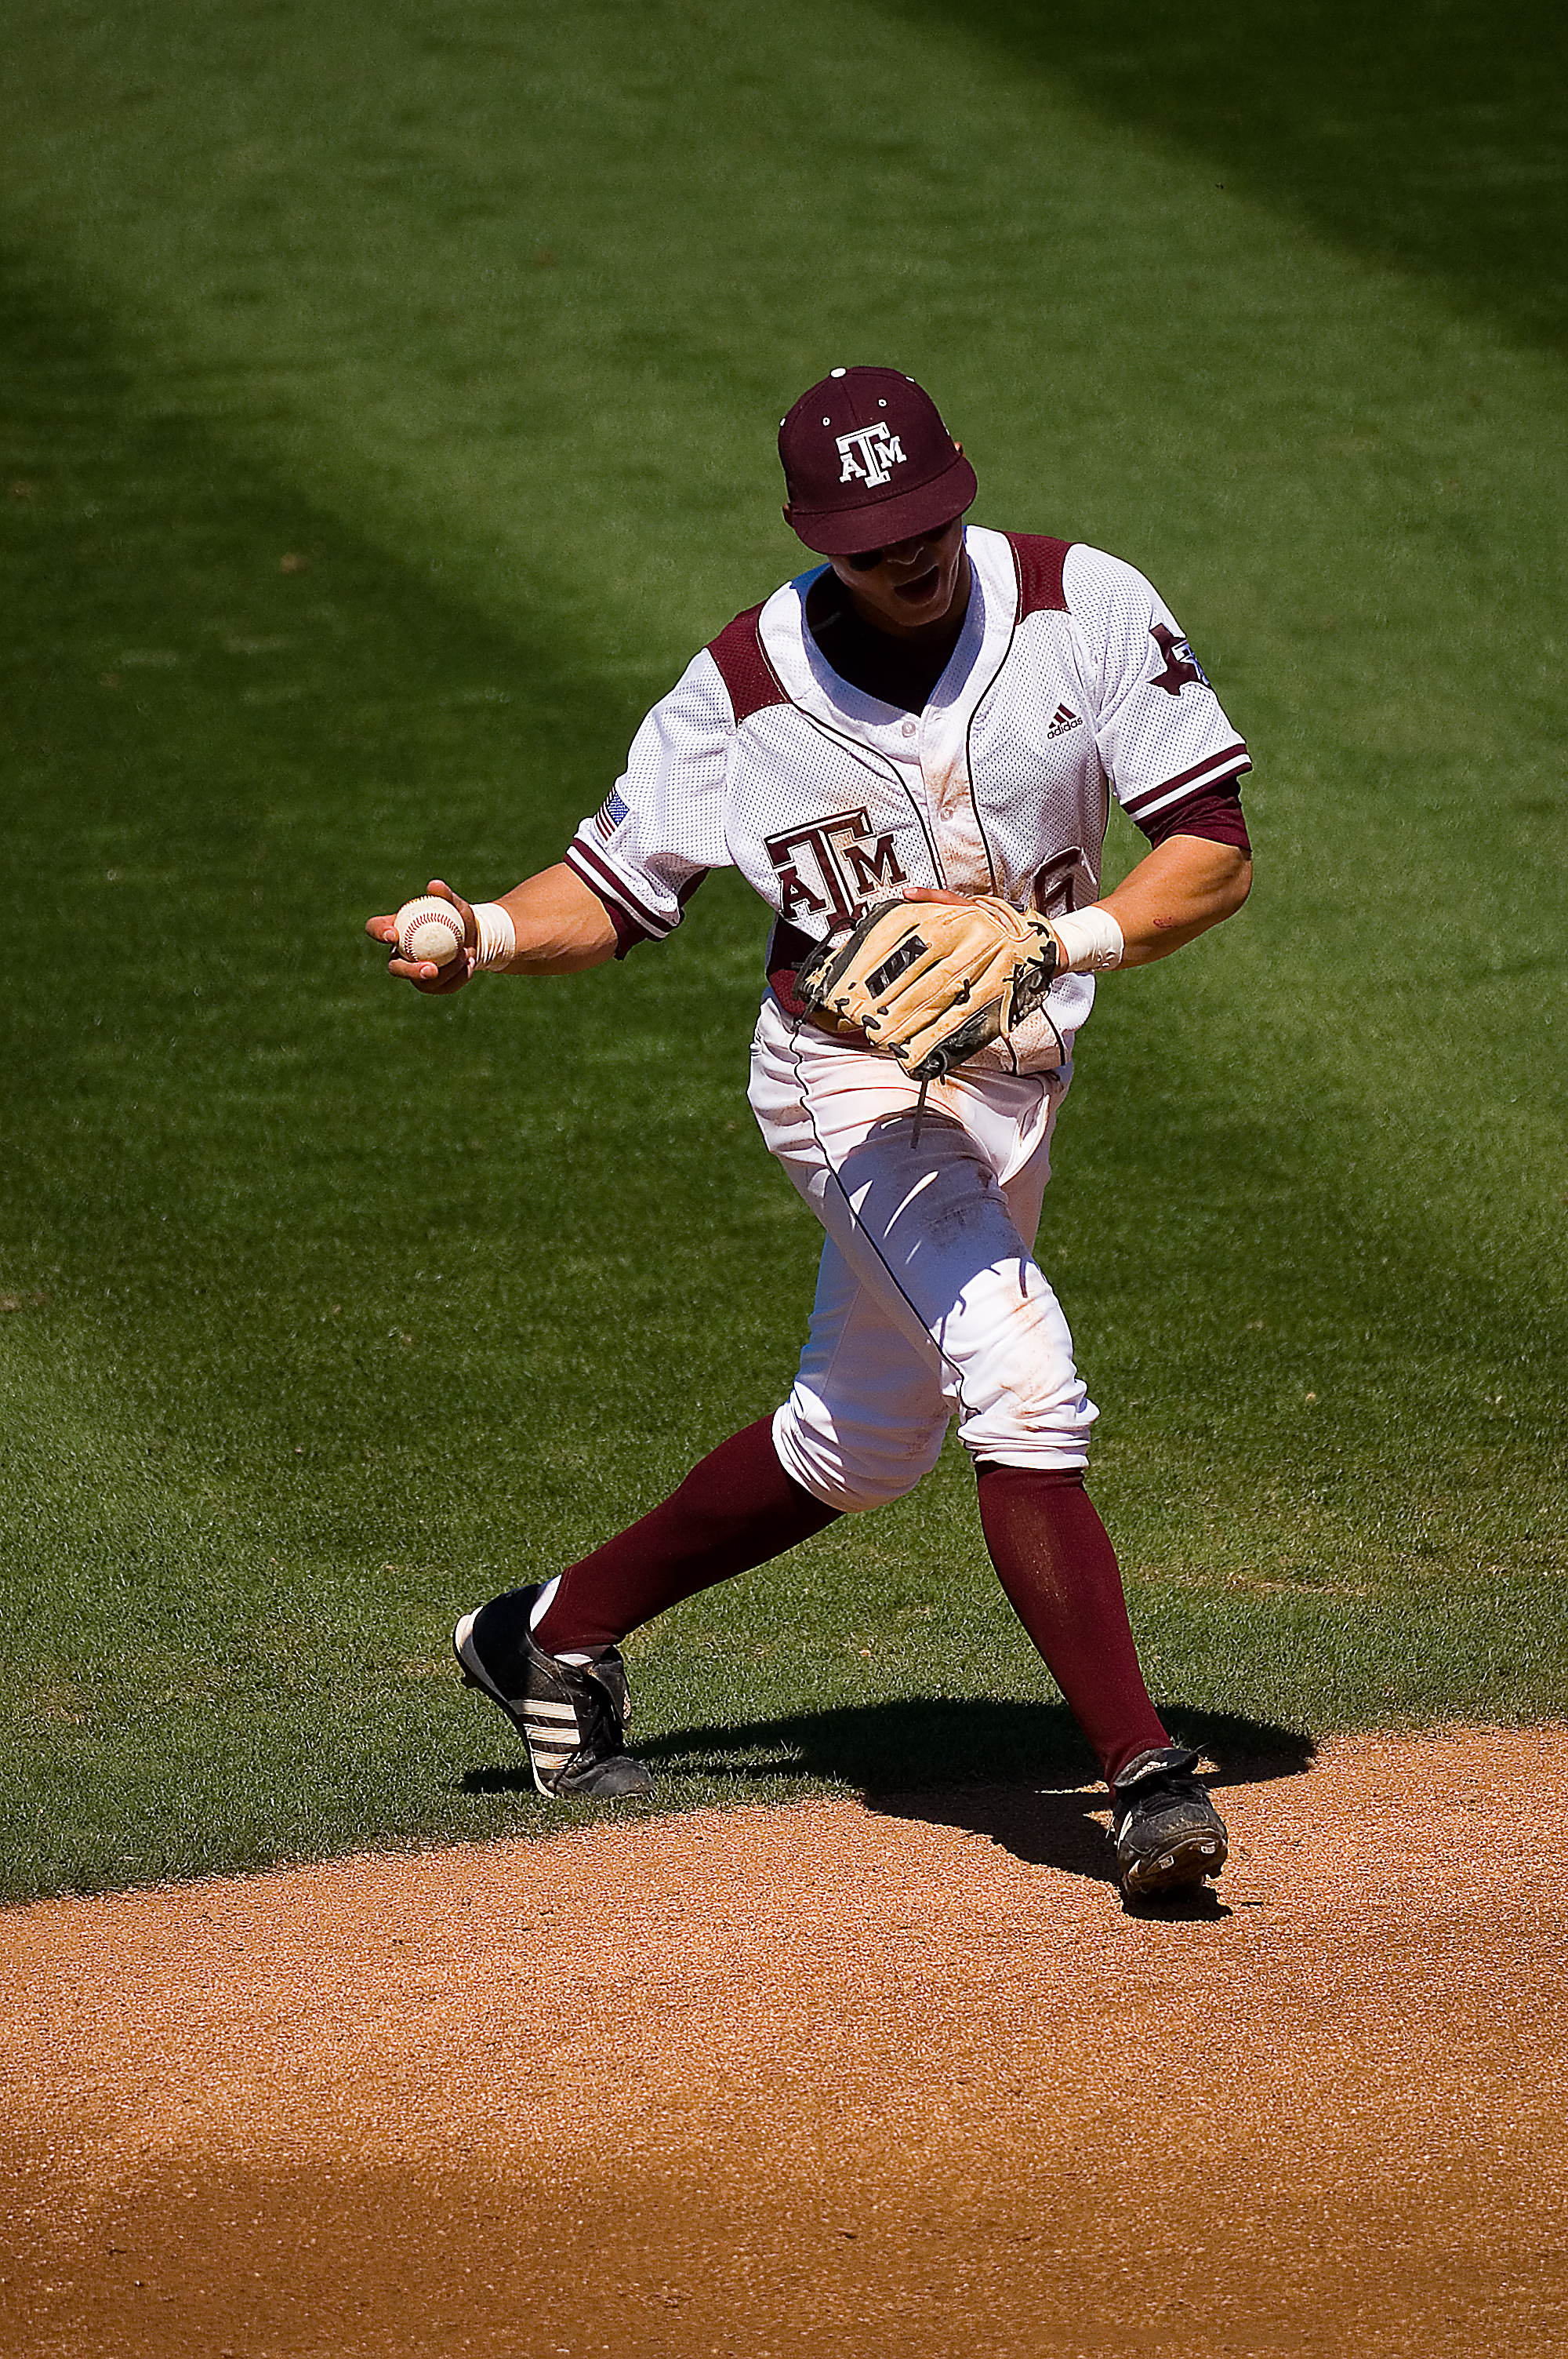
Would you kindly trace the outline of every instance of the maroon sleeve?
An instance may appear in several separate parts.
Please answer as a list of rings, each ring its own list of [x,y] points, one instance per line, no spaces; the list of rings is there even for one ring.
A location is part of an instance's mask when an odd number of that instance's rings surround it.
[[[600,883],[588,866],[579,859],[571,859],[570,854],[579,847],[568,846],[568,862],[576,875],[600,899],[610,919],[616,936],[615,958],[620,961],[643,941],[664,939],[638,922]],[[677,897],[682,908],[710,873],[703,868],[696,872],[680,890]]]
[[[646,930],[637,926],[629,915],[601,893],[600,897],[612,925],[616,937],[615,957],[618,961],[625,958],[630,951],[643,941],[654,939]],[[590,889],[597,891],[598,887],[590,886]]]
[[[1054,537],[1008,534],[1013,556],[1018,592],[1017,617],[1021,622],[1026,614],[1040,611],[1066,612],[1067,604],[1063,580],[1064,565],[1073,544]]]
[[[761,603],[736,615],[707,647],[719,671],[730,696],[737,726],[756,712],[773,704],[790,701],[762,646],[760,625]]]
[[[1134,821],[1153,847],[1177,834],[1209,840],[1233,846],[1250,858],[1251,849],[1238,793],[1233,781],[1227,780],[1202,791],[1173,808],[1162,810],[1147,821]]]

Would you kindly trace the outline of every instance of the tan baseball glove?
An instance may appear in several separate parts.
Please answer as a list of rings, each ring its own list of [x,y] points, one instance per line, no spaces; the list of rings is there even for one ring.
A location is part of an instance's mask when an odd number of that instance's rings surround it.
[[[935,1080],[1007,1032],[1041,1004],[1061,961],[1058,942],[1046,919],[1035,913],[1022,913],[999,897],[988,896],[947,901],[895,899],[877,904],[851,927],[828,938],[798,970],[797,989],[805,1006],[860,1027],[875,1046],[888,1049],[923,1083]]]

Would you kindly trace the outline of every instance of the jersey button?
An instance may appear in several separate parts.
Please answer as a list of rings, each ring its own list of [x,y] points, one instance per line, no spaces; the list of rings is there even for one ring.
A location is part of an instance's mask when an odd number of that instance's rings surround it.
[[[902,733],[904,738],[911,738],[916,734],[916,723],[912,720],[906,719],[903,724]]]

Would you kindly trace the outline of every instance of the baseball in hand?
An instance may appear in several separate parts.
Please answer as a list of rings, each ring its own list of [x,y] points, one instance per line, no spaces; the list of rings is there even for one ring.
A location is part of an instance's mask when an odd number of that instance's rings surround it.
[[[464,945],[465,932],[462,916],[451,903],[431,895],[409,900],[397,911],[395,920],[398,953],[406,961],[432,962],[441,967],[449,963]]]

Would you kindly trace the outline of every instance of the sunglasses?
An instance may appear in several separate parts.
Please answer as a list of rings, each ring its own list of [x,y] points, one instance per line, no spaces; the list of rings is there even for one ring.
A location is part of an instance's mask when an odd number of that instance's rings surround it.
[[[843,560],[854,572],[869,572],[881,564],[890,553],[890,549],[885,547],[860,553],[848,555]],[[956,517],[923,538],[932,540],[941,539],[951,528]]]

